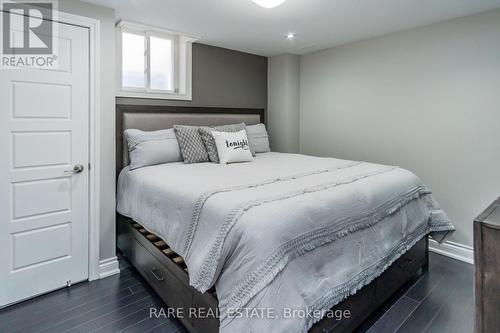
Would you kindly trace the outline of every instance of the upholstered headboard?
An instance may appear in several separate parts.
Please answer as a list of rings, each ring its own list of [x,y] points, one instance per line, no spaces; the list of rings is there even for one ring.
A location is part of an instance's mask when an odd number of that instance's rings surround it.
[[[123,138],[123,131],[127,129],[137,129],[150,131],[171,128],[175,125],[183,125],[206,126],[221,125],[245,122],[247,125],[251,125],[265,122],[264,109],[221,108],[205,107],[187,107],[165,106],[125,105],[116,105],[116,168],[118,176],[121,169],[126,165],[128,161],[126,144]]]

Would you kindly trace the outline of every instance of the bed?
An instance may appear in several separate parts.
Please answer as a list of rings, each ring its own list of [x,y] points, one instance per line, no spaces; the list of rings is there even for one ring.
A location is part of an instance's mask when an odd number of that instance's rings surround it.
[[[358,161],[350,161],[293,154],[270,153],[258,154],[253,162],[228,165],[208,163],[185,165],[181,162],[157,165],[129,171],[127,165],[122,135],[124,129],[156,130],[171,127],[175,124],[192,125],[219,125],[244,122],[248,125],[264,122],[264,110],[237,109],[123,106],[117,106],[117,168],[120,172],[118,183],[118,246],[170,307],[182,310],[176,314],[190,332],[317,332],[328,330],[335,332],[351,332],[414,276],[428,269],[427,234],[440,241],[454,228],[448,218],[435,201],[429,189],[412,173],[401,168]]]

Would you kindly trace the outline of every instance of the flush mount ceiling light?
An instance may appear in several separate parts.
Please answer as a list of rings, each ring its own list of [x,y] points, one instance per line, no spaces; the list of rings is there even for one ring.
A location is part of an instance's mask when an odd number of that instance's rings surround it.
[[[278,6],[287,0],[251,0],[255,3],[265,8],[273,8]]]
[[[285,38],[290,40],[295,38],[296,34],[291,32],[289,34],[288,32],[285,36]]]

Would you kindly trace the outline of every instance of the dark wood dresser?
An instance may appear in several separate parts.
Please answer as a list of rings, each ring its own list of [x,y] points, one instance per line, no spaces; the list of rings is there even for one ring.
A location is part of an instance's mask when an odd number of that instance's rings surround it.
[[[487,333],[500,332],[500,197],[494,202],[474,220],[474,245],[475,267],[475,290],[476,312],[476,333]]]

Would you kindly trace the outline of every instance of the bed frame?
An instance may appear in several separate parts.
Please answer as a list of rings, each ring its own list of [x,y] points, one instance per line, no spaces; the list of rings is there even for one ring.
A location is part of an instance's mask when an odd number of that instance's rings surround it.
[[[178,318],[190,333],[216,333],[219,329],[219,321],[215,318],[202,318],[188,315],[190,308],[198,308],[216,313],[218,305],[217,294],[214,288],[202,294],[189,285],[189,273],[182,257],[175,253],[164,240],[144,229],[140,223],[117,214],[117,246],[168,306],[175,309],[183,309],[185,315]],[[369,284],[331,309],[335,310],[349,310],[350,316],[337,320],[333,318],[325,318],[313,326],[309,331],[311,333],[328,332],[345,333],[354,331],[406,285],[428,270],[428,239],[425,237],[398,259],[382,274]],[[180,107],[117,105],[116,122],[116,148],[117,174],[127,160],[123,139],[123,131],[128,128],[136,128],[144,130],[156,130],[170,127],[174,124],[203,125],[213,125],[243,122],[250,124],[265,122],[264,109],[209,108],[201,107]]]

